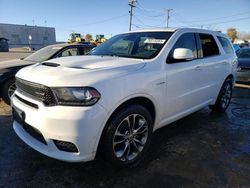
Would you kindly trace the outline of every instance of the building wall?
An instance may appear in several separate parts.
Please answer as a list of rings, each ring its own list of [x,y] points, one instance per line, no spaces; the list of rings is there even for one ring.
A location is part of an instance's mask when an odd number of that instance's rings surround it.
[[[17,47],[26,47],[30,46],[31,48],[35,48],[35,50],[39,49],[45,46],[56,43],[55,28],[49,27],[31,26],[27,25],[23,25],[5,24],[0,23],[0,38],[6,38],[10,41],[8,41],[9,45],[10,48]],[[29,41],[29,35],[33,36],[31,41]]]

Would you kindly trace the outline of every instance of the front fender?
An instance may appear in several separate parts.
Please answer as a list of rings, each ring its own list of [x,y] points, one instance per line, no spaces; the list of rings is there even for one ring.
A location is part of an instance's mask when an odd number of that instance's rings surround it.
[[[111,116],[116,110],[117,109],[126,102],[132,99],[140,97],[146,98],[150,100],[153,104],[155,108],[155,119],[153,127],[155,127],[155,123],[156,125],[159,121],[159,119],[157,115],[158,114],[158,110],[157,106],[158,106],[157,102],[154,98],[153,96],[143,93],[136,93],[132,95],[130,95],[120,100],[116,103],[115,104],[108,113],[100,129],[99,130],[96,141],[95,146],[95,151],[92,152],[96,152],[98,148],[98,146],[101,140],[100,140],[104,129],[108,121]]]

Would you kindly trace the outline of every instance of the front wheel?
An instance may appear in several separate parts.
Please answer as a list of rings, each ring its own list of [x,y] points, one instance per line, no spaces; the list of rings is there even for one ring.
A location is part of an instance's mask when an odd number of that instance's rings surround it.
[[[213,111],[220,112],[225,112],[229,105],[231,100],[232,94],[232,88],[233,84],[231,79],[227,79],[223,84],[220,91],[216,101],[215,105],[211,105],[210,107]]]
[[[14,93],[16,89],[15,80],[14,78],[8,80],[4,83],[2,93],[2,97],[5,102],[5,103],[10,104],[10,99],[13,94]]]
[[[142,106],[138,105],[132,105],[124,108],[120,111],[113,117],[109,123],[106,131],[104,135],[102,146],[102,153],[105,159],[116,166],[120,166],[124,167],[133,165],[138,163],[144,156],[150,144],[152,136],[152,131],[153,123],[152,118],[150,114],[147,109]]]

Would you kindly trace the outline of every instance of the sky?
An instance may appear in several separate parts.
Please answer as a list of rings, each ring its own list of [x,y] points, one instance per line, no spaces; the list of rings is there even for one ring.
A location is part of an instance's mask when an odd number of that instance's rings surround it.
[[[128,0],[92,0],[88,1],[84,0],[22,0],[0,0],[0,23],[36,25],[41,26],[55,27],[56,31],[56,37],[57,41],[67,41],[71,32],[78,32],[84,35],[88,33],[94,36],[97,34],[103,34],[108,38],[116,34],[128,31],[129,25],[129,12]],[[136,6],[133,10],[132,30],[137,30],[143,28],[162,27],[166,27],[167,13],[166,9],[171,9],[170,14],[169,27],[194,27],[215,30],[219,30],[225,33],[228,28],[232,27],[236,28],[238,32],[243,32],[250,33],[250,0],[137,0]]]

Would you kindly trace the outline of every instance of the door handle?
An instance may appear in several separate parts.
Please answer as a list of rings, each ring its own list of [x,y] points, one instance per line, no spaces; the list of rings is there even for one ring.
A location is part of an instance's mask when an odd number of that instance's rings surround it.
[[[195,67],[195,71],[196,69],[197,71],[202,69],[202,67],[198,65],[198,66]]]

